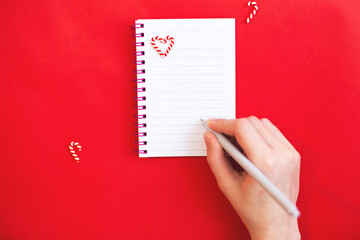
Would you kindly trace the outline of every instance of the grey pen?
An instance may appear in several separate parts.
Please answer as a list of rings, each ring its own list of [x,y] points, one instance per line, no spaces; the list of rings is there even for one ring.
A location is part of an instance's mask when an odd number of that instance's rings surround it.
[[[216,132],[209,128],[207,121],[201,120],[207,131],[214,133],[218,140],[221,145],[228,154],[232,156],[235,161],[250,175],[265,189],[276,202],[286,210],[288,214],[292,215],[293,217],[298,218],[300,213],[296,206],[274,185],[260,170],[239,151],[223,134]]]

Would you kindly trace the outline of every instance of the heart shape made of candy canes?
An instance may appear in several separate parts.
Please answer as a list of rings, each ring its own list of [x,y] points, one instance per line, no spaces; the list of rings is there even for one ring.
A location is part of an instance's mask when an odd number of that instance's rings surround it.
[[[174,44],[174,38],[169,36],[168,36],[165,38],[161,38],[158,36],[151,38],[151,44],[156,51],[158,52],[161,57],[166,57],[168,55]],[[161,51],[156,43],[157,42],[159,42],[163,44],[165,44],[169,41],[170,42],[165,52],[162,52],[162,49]]]

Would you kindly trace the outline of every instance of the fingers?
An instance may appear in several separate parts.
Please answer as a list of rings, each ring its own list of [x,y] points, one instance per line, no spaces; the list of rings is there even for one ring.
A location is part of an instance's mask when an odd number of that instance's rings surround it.
[[[300,162],[301,157],[299,153],[285,137],[275,125],[270,122],[270,120],[263,118],[261,120],[268,129],[273,132],[273,133],[287,148],[291,153],[292,159],[293,159],[298,162]]]
[[[294,147],[291,144],[280,131],[270,120],[266,118],[262,118],[261,121],[280,141],[284,144],[291,149],[296,151]]]
[[[256,117],[255,116],[251,116],[247,118],[250,121],[257,131],[268,145],[271,148],[275,150],[282,150],[285,148],[287,148],[287,146],[283,144],[283,142],[279,140],[277,136],[261,121]]]
[[[224,155],[224,151],[214,134],[210,132],[204,133],[204,138],[207,148],[207,160],[210,167],[217,180],[219,186],[221,190],[225,192],[232,188],[236,188],[235,186],[239,178],[239,174],[234,170],[230,163]]]
[[[229,120],[225,119],[208,119],[208,126],[215,131],[218,132],[224,133],[231,136],[235,136],[239,144],[244,151],[248,158],[253,161],[255,165],[270,151],[270,148],[264,140],[263,138],[258,132],[251,122],[247,118],[233,119]]]
[[[216,132],[223,133],[230,136],[235,136],[236,129],[236,125],[237,119],[217,119],[211,118],[213,119],[208,119],[208,121],[207,122],[209,127]]]

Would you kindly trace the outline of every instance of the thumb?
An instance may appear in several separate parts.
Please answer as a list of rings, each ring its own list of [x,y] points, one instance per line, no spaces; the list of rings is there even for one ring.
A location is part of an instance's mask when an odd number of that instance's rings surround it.
[[[204,139],[207,149],[207,160],[210,167],[215,177],[220,188],[224,193],[229,191],[233,188],[235,188],[239,175],[233,168],[228,160],[225,155],[223,149],[214,134],[210,132],[204,132]]]

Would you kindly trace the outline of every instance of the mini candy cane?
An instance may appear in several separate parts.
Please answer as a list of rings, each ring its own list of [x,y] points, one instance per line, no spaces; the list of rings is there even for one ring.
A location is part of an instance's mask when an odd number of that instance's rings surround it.
[[[161,57],[166,57],[168,55],[174,44],[174,38],[169,36],[168,36],[165,38],[161,38],[158,36],[151,38],[151,44],[156,51],[158,52]],[[161,43],[166,44],[168,40],[170,43],[164,54],[161,50],[160,50],[155,41],[159,41]]]
[[[82,149],[82,147],[78,144],[80,143],[72,141],[69,146],[70,153],[71,153],[74,159],[77,163],[79,163],[79,159],[80,160],[77,154],[75,152],[74,147],[75,145],[80,152]]]
[[[256,2],[254,1],[249,1],[247,5],[248,6],[254,6],[253,12],[251,13],[250,14],[250,15],[247,19],[247,23],[251,22],[250,21],[255,15],[259,8],[258,7]]]

